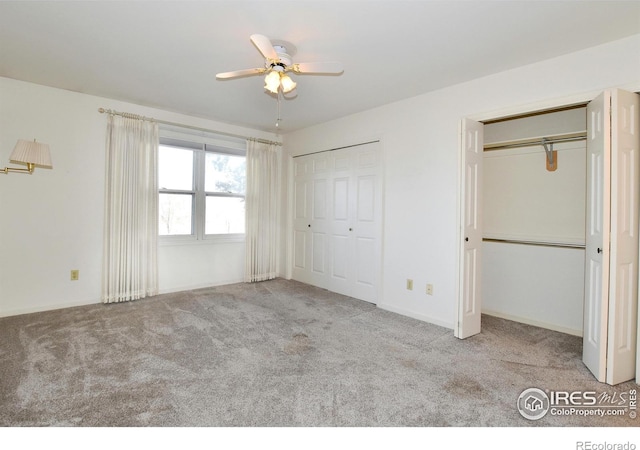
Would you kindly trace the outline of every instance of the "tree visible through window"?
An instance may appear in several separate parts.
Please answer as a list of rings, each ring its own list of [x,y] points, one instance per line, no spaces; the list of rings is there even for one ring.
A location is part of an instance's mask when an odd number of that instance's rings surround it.
[[[246,160],[244,156],[234,156],[208,152],[206,155],[205,190],[209,192],[245,193],[246,189]]]
[[[206,159],[205,175],[206,209],[205,234],[212,234],[245,233],[245,200],[244,196],[246,189],[246,157],[207,152]]]
[[[201,239],[208,235],[244,234],[245,229],[246,157],[240,151],[201,144],[183,143],[174,140],[162,139],[159,152],[159,234],[166,236],[191,236]]]

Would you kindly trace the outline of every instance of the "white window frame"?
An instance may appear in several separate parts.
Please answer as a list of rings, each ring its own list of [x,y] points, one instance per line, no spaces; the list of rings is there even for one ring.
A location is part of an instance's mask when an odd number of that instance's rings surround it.
[[[216,144],[204,143],[187,140],[160,136],[160,145],[187,149],[193,151],[193,191],[158,188],[158,195],[163,193],[172,194],[188,194],[193,196],[192,207],[192,232],[188,235],[158,235],[159,241],[163,245],[244,242],[246,233],[205,234],[206,213],[206,196],[245,198],[245,195],[214,192],[205,192],[204,188],[205,182],[205,161],[207,152],[221,154],[246,157],[246,149],[239,149]]]

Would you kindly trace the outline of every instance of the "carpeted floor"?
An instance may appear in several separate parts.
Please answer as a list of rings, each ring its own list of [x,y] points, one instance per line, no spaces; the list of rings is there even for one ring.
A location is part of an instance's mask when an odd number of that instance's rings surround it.
[[[613,387],[597,383],[581,362],[581,338],[490,317],[483,317],[483,333],[463,341],[454,338],[453,331],[381,310],[370,304],[295,282],[280,279],[256,284],[238,284],[165,295],[129,303],[87,306],[0,319],[0,426],[244,426],[389,426],[412,427],[469,426],[639,426],[640,421],[628,417],[605,417],[551,416],[535,421],[525,420],[516,409],[517,398],[525,388],[536,387],[545,390],[588,390],[613,396],[638,388],[632,381]]]

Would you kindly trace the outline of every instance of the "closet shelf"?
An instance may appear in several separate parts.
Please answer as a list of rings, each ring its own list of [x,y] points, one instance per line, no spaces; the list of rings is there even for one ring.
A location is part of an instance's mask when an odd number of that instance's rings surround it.
[[[530,139],[506,142],[484,144],[484,151],[502,150],[505,149],[525,147],[539,145],[544,147],[547,144],[552,144],[585,140],[587,136],[586,132],[582,132],[578,133],[573,133],[559,136]]]

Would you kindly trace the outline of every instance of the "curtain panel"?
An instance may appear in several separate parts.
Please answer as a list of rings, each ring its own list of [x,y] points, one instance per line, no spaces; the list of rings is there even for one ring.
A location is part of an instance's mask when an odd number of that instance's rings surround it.
[[[158,294],[157,266],[158,200],[157,164],[159,139],[157,123],[130,117],[122,117],[110,114],[108,118],[106,142],[106,179],[103,272],[102,281],[102,302],[108,303],[134,300]]]
[[[248,139],[247,144],[247,187],[245,208],[246,212],[246,247],[245,282],[255,282],[268,280],[277,277],[277,266],[279,247],[279,228],[281,181],[281,147],[274,144],[267,144]]]

